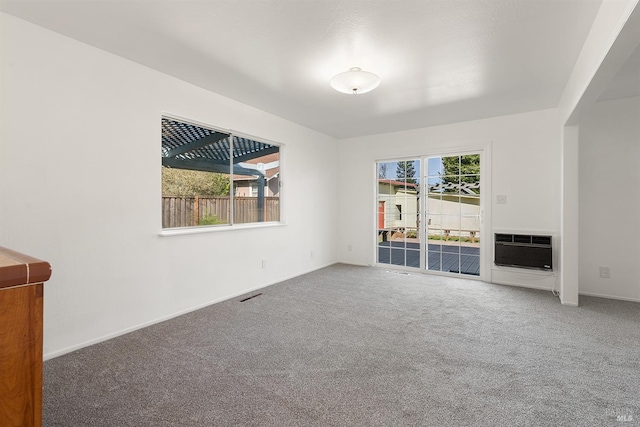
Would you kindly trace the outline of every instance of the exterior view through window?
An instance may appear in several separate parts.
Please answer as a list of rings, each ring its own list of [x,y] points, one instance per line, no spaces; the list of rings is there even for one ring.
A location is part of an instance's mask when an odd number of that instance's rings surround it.
[[[377,162],[377,251],[378,263],[418,268],[434,271],[472,275],[480,275],[480,247],[481,215],[480,192],[480,154],[468,154],[382,162]]]
[[[162,125],[162,228],[173,228],[241,224],[280,221],[280,146],[250,139],[170,118],[163,117]]]

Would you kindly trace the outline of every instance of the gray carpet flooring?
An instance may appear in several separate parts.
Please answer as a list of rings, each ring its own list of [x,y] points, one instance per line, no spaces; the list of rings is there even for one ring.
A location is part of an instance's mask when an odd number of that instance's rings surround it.
[[[51,426],[446,426],[535,426],[640,425],[640,304],[581,296],[581,307],[564,307],[548,292],[418,274],[399,274],[380,269],[339,264],[262,289],[262,295],[242,302],[237,298],[44,362],[44,425]]]

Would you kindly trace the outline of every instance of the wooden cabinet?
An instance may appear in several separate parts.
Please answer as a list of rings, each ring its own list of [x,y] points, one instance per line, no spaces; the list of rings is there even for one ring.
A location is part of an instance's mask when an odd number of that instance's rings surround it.
[[[49,279],[51,272],[50,263],[4,248],[0,246],[0,427],[25,426],[42,426],[42,347],[43,325],[43,282]]]

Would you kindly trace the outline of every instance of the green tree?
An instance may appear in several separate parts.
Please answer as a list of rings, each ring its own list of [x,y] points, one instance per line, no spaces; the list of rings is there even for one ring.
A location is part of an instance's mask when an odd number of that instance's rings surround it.
[[[169,196],[190,197],[199,196],[229,196],[230,192],[230,180],[228,175],[219,173],[190,170],[162,167],[162,196]]]
[[[442,162],[444,171],[441,175],[442,180],[444,184],[451,183],[455,184],[462,183],[467,183],[471,184],[479,182],[480,166],[480,154],[475,154],[473,155],[469,155],[445,157],[442,158]]]
[[[475,175],[480,174],[480,157],[478,153],[473,155],[469,155],[445,157],[442,158],[444,171],[443,175]]]
[[[414,161],[398,161],[397,163],[396,174],[397,178],[401,180],[406,180],[407,183],[416,183],[415,174],[416,173],[414,165]]]

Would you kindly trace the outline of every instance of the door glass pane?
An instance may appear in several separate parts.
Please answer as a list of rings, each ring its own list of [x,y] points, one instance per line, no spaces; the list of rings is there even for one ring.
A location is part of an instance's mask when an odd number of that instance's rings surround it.
[[[440,245],[441,241],[443,238],[444,233],[442,229],[430,228],[428,230],[428,237],[429,243],[432,243],[436,245]],[[431,250],[437,250],[435,249],[428,249]],[[438,251],[441,249],[437,249]]]
[[[378,262],[384,264],[390,264],[391,258],[391,250],[390,246],[379,245],[378,248]]]
[[[468,175],[461,177],[460,188],[460,195],[474,195],[479,196],[480,192],[480,175]]]
[[[420,266],[420,250],[412,250],[408,245],[406,252],[406,266],[410,267],[419,268]]]
[[[377,211],[377,220],[378,263],[405,266],[420,266],[420,180],[421,176],[420,165],[420,160],[401,160],[403,161],[378,162],[376,166],[378,178]]]
[[[427,260],[425,264],[428,270],[437,271],[441,271],[441,258],[442,254],[438,251],[433,251],[429,250],[427,253]],[[434,245],[430,244],[429,246],[430,248]]]
[[[429,215],[442,215],[442,196],[438,194],[429,194],[427,198],[427,211]],[[431,223],[426,225],[432,225]]]
[[[442,219],[441,226],[444,232],[444,241],[451,241],[458,240],[460,233],[461,224],[461,220],[460,215],[450,214],[448,215],[442,215],[441,217]],[[453,206],[458,208],[460,206]]]
[[[459,254],[443,252],[442,257],[442,264],[441,271],[445,272],[458,273],[460,272],[459,261],[460,263],[460,256]]]
[[[460,156],[451,156],[447,157],[442,157],[442,166],[443,170],[442,175],[455,176],[460,176]]]
[[[438,177],[444,174],[444,170],[441,157],[432,157],[427,160],[427,176],[432,177]]]
[[[464,274],[475,275],[479,275],[479,268],[480,264],[479,260],[479,256],[469,255],[464,255],[464,254],[460,256],[460,263],[461,273]]]
[[[442,229],[429,227],[428,230],[428,239],[425,265],[428,270],[441,271],[442,241],[445,232]],[[432,222],[441,222],[441,216],[439,215],[434,217]]]
[[[391,257],[390,264],[394,265],[403,266],[405,265],[405,260],[404,256],[405,252],[403,248],[397,249],[399,248],[392,247],[391,250]]]
[[[428,246],[426,256],[426,268],[446,272],[479,275],[480,209],[480,154],[469,154],[467,155],[435,157],[428,158],[426,162],[428,169],[425,173],[428,181],[428,190],[426,206],[427,212],[427,225]]]
[[[442,195],[448,195],[452,194],[455,195],[459,194],[460,190],[460,177],[458,176],[445,175],[441,177],[440,187]]]
[[[480,154],[472,154],[470,155],[466,155],[460,156],[460,175],[480,175]]]

